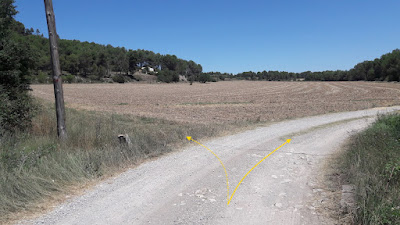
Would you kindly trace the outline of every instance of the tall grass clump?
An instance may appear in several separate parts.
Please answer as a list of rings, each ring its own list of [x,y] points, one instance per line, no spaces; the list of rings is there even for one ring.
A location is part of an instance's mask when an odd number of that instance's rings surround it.
[[[347,182],[355,185],[356,189],[356,199],[357,205],[354,219],[356,224],[400,224],[400,114],[381,116],[374,124],[363,132],[352,137],[347,151],[343,154],[341,171],[345,176]]]
[[[68,140],[60,143],[57,138],[56,121],[54,108],[44,104],[33,119],[32,124],[28,132],[18,132],[0,135],[0,223],[10,219],[13,214],[17,212],[34,209],[37,204],[52,196],[56,193],[63,193],[72,185],[83,183],[111,174],[125,167],[139,163],[147,158],[157,156],[171,151],[175,147],[183,143],[188,135],[198,138],[214,136],[232,128],[232,126],[185,123],[142,117],[67,109],[66,113],[67,117]],[[122,145],[117,138],[118,134],[128,134],[133,145]]]

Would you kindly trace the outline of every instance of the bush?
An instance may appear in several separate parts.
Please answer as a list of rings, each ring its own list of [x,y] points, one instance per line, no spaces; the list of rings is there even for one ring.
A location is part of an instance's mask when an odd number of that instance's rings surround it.
[[[348,150],[339,162],[344,165],[340,165],[342,172],[345,176],[345,180],[355,185],[356,189],[357,211],[355,216],[356,224],[400,224],[400,127],[400,115],[388,115],[381,117],[369,128],[363,132],[352,137]]]
[[[125,79],[124,76],[120,75],[116,75],[112,77],[112,79],[114,82],[121,83],[125,83]]]
[[[38,83],[49,83],[50,79],[50,78],[48,74],[41,71],[40,70],[36,78]]]
[[[212,80],[211,75],[206,73],[203,73],[198,76],[198,81],[202,83],[211,82]]]
[[[166,69],[161,71],[156,75],[158,75],[157,77],[159,81],[167,83],[176,82],[180,81],[179,80],[179,76],[177,72],[175,71],[173,71]]]
[[[67,83],[73,83],[75,80],[75,76],[73,75],[66,75],[62,78],[64,78],[63,81]]]
[[[25,130],[31,126],[31,122],[36,112],[37,106],[33,101],[32,97],[25,91],[17,93],[11,93],[0,86],[0,137],[7,133],[13,133]]]
[[[88,78],[92,81],[99,81],[100,79],[100,77],[96,75],[89,75]]]

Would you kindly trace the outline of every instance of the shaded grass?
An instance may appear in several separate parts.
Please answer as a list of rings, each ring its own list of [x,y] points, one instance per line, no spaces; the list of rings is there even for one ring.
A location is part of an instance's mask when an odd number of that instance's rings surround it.
[[[165,154],[186,143],[185,137],[189,135],[196,139],[216,136],[228,131],[251,124],[247,122],[230,124],[198,124],[175,122],[159,119],[86,111],[81,111],[70,109],[66,109],[67,121],[68,140],[63,143],[58,142],[57,135],[54,108],[45,104],[38,115],[34,118],[32,127],[30,132],[0,137],[0,223],[9,220],[13,213],[34,209],[39,204],[56,193],[62,193],[72,186],[97,179],[111,174],[128,166],[137,164],[149,158]],[[118,134],[128,134],[132,142],[131,146],[121,145],[117,139]]]
[[[343,182],[346,183],[354,184],[356,188],[356,196],[357,206],[354,220],[356,224],[400,224],[400,114],[381,116],[373,125],[363,132],[352,137],[347,149],[340,158],[338,169],[344,176]]]

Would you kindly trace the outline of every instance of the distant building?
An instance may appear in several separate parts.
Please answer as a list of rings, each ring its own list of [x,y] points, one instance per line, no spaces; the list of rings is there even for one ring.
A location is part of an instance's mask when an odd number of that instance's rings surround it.
[[[156,70],[155,69],[151,67],[141,67],[141,70],[140,68],[139,72],[144,73],[148,74],[147,73],[147,72],[152,73],[158,73],[154,71]]]

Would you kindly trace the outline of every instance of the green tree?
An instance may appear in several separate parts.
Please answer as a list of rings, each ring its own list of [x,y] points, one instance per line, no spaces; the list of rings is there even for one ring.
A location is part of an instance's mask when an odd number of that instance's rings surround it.
[[[99,55],[97,64],[99,67],[100,74],[103,76],[107,76],[109,74],[107,73],[109,66],[109,60],[108,56],[105,51],[101,51]]]
[[[168,54],[164,56],[162,60],[162,66],[164,70],[164,67],[171,71],[175,71],[178,65],[178,58],[174,55],[168,55]]]
[[[79,57],[79,63],[78,67],[80,71],[85,77],[89,75],[92,71],[92,67],[94,62],[92,54],[88,52],[83,52]]]
[[[66,56],[63,64],[66,66],[62,68],[62,69],[67,71],[71,73],[76,75],[79,71],[79,66],[80,64],[78,56],[75,54],[71,54],[71,55]]]
[[[14,4],[14,0],[0,0],[0,74],[0,134],[6,131],[11,132],[18,130],[23,130],[29,127],[33,114],[34,108],[32,103],[32,99],[28,93],[30,78],[29,80],[30,71],[34,65],[33,56],[28,44],[23,42],[17,38],[17,34],[13,31],[11,26],[14,22],[14,17],[17,13]]]
[[[177,72],[176,71],[172,71],[167,69],[163,69],[165,70],[160,71],[157,75],[159,81],[169,83],[174,82],[178,82],[179,80],[179,76]]]
[[[200,74],[198,77],[198,81],[202,83],[211,82],[212,80],[211,75],[208,73],[202,73],[204,74]]]

